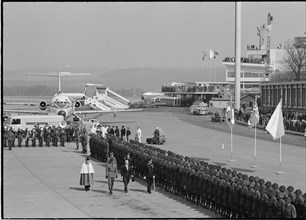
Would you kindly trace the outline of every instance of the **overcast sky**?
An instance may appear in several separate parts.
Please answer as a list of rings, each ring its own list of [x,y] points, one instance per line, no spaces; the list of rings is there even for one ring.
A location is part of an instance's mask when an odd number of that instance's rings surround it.
[[[217,66],[221,66],[222,59],[227,56],[234,56],[235,2],[153,2],[149,3],[139,2],[96,2],[86,3],[68,2],[64,3],[42,2],[4,2],[3,7],[3,66],[5,70],[10,70],[51,66],[75,66],[117,68],[144,67],[198,67],[209,66],[207,58],[203,63],[202,56],[202,49],[207,52],[211,49],[218,51],[219,55],[215,61]],[[271,46],[275,48],[279,43],[298,36],[305,36],[305,2],[242,2],[242,56],[245,56],[246,44],[258,44],[256,27],[265,24],[269,11],[273,17]]]

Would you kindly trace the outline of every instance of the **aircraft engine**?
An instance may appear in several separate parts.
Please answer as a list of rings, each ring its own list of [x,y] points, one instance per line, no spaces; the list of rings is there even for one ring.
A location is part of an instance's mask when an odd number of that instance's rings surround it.
[[[75,108],[79,108],[81,105],[82,104],[78,101],[76,101],[74,105]]]
[[[41,101],[39,104],[39,108],[42,110],[45,110],[47,107],[47,103],[45,101]]]

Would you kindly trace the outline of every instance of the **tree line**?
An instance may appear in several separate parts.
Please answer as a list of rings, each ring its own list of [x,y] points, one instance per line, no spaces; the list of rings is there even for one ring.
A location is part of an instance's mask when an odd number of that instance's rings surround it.
[[[37,84],[39,85],[23,86],[3,86],[3,95],[6,96],[51,96],[56,93],[57,89],[58,88],[52,87],[50,87],[46,85]],[[141,97],[141,96],[145,91],[141,88],[131,88],[127,89],[114,89],[115,92],[125,97]]]

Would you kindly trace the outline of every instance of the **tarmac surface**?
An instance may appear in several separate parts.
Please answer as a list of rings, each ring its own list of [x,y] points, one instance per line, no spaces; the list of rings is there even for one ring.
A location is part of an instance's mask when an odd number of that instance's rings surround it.
[[[92,163],[95,171],[94,176],[94,185],[92,185],[90,191],[84,191],[84,187],[79,185],[80,172],[82,164],[86,155],[75,149],[75,145],[72,142],[63,147],[43,147],[15,148],[11,151],[4,149],[3,154],[4,158],[3,169],[3,218],[11,218],[109,218],[220,218],[216,214],[196,205],[191,204],[185,200],[163,191],[158,188],[149,195],[146,191],[146,185],[144,181],[139,179],[134,182],[130,182],[128,194],[123,191],[124,186],[120,174],[116,180],[114,186],[113,194],[111,196],[108,191],[107,179],[105,177],[105,164],[101,162],[91,158]]]
[[[113,195],[109,195],[105,173],[105,164],[94,159],[90,160],[95,170],[95,184],[91,187],[91,191],[85,192],[83,187],[79,185],[80,171],[85,155],[76,150],[73,143],[68,143],[65,148],[57,147],[15,148],[11,151],[3,149],[3,197],[3,217],[8,218],[221,218],[205,209],[192,204],[178,197],[158,189],[151,194],[147,194],[144,181],[138,180],[129,184],[130,189],[127,195],[123,190],[123,185],[120,175],[115,183]],[[254,129],[248,129],[244,126],[236,124],[233,130],[233,145],[231,154],[231,141],[230,130],[225,123],[212,123],[209,116],[194,116],[187,113],[186,109],[178,108],[164,108],[148,110],[142,112],[135,112],[117,113],[117,117],[113,117],[113,114],[107,114],[97,119],[103,124],[129,127],[132,132],[131,138],[134,138],[138,125],[142,131],[142,143],[149,137],[153,137],[153,132],[157,126],[165,130],[166,143],[157,147],[178,153],[185,156],[193,157],[226,167],[246,174],[255,176],[286,186],[292,185],[296,189],[300,188],[304,193],[306,188],[306,150],[304,137],[286,134],[282,139],[282,162],[280,167],[280,141],[274,141],[269,133],[257,128],[257,149],[256,164],[260,167],[254,168],[250,167],[254,162]],[[280,170],[285,172],[281,175],[275,173]]]

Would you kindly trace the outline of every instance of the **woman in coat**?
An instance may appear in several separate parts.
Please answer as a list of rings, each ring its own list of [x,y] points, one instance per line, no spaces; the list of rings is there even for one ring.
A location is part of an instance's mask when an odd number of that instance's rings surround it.
[[[93,179],[94,170],[92,165],[89,161],[89,160],[88,156],[85,160],[85,161],[82,166],[80,174],[80,185],[84,185],[85,187],[85,191],[86,191],[90,190],[90,186],[94,184],[94,177]]]

